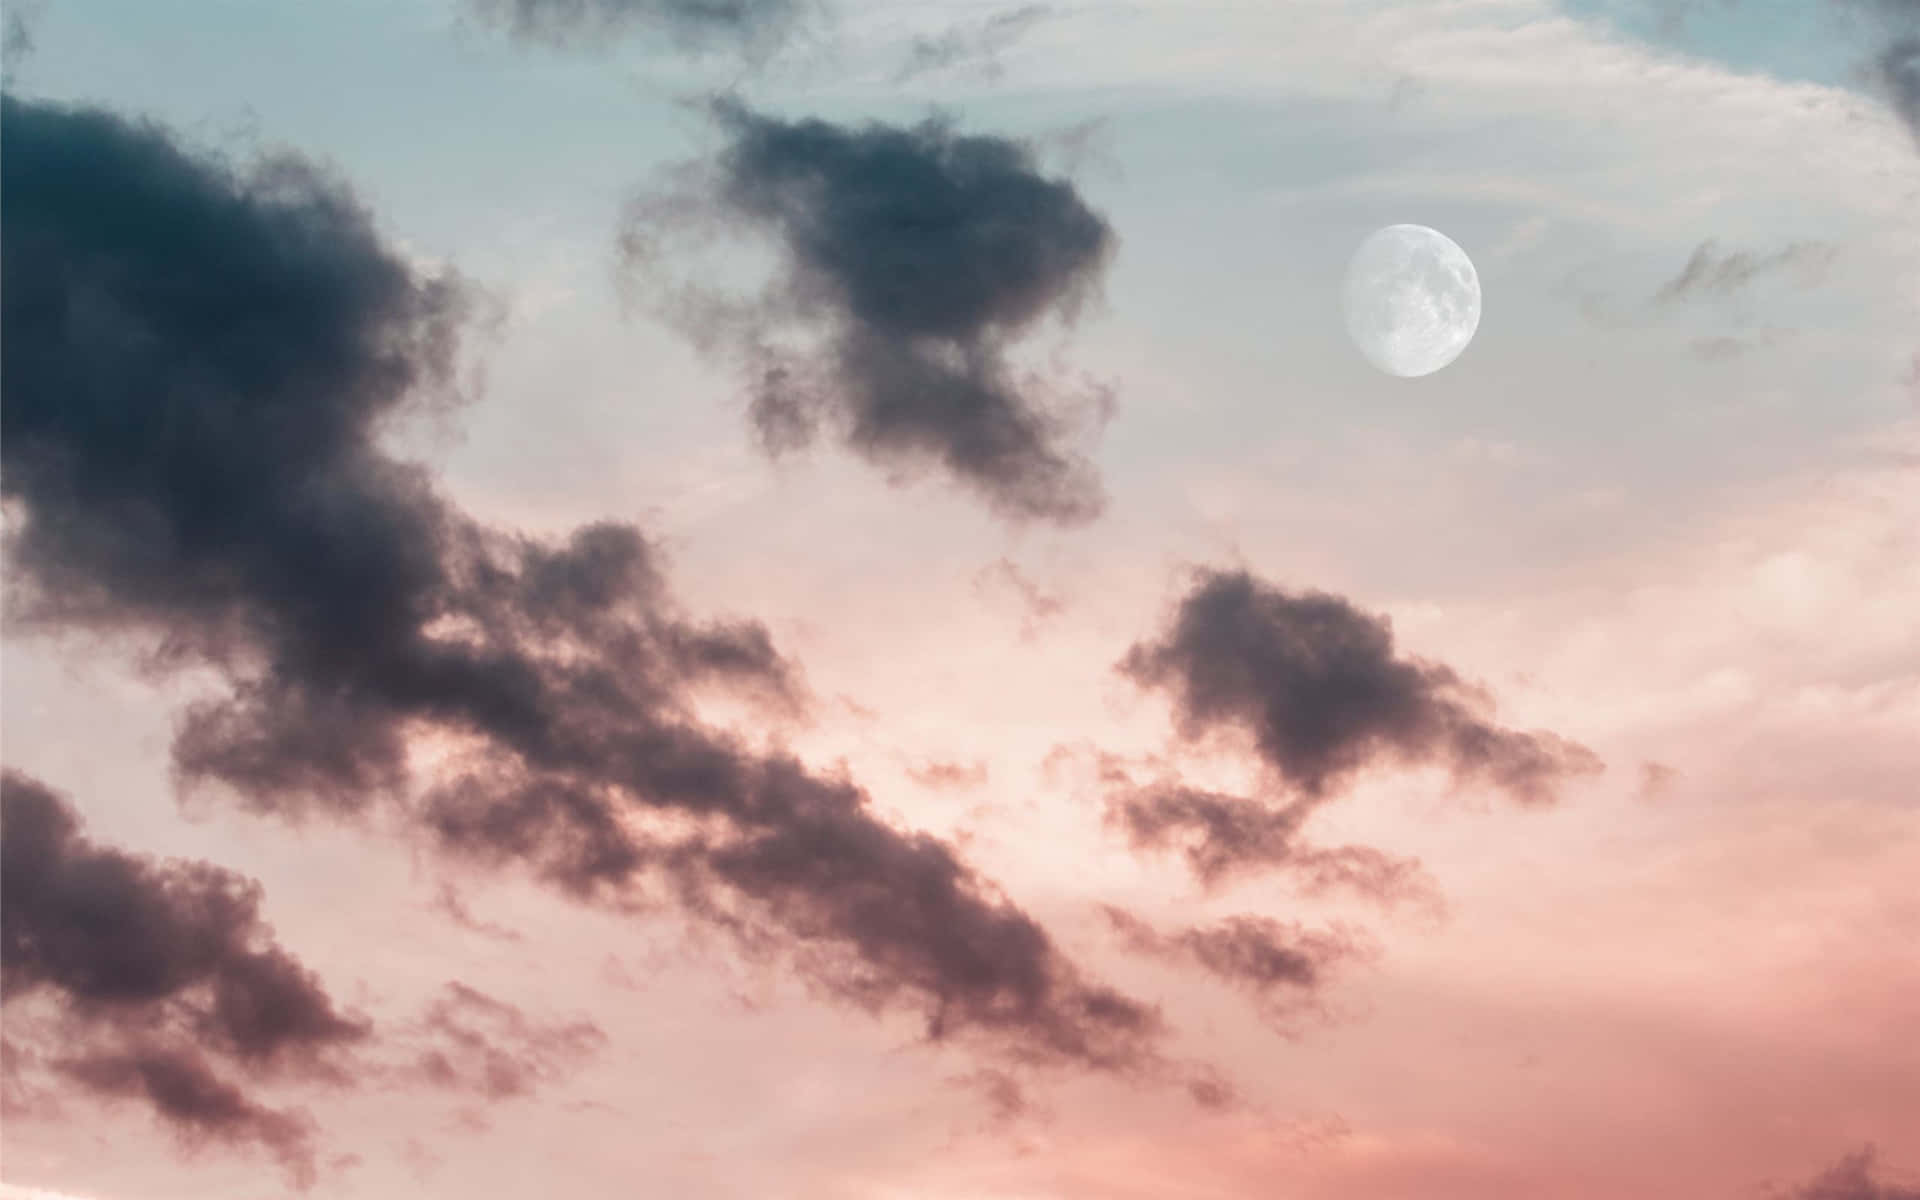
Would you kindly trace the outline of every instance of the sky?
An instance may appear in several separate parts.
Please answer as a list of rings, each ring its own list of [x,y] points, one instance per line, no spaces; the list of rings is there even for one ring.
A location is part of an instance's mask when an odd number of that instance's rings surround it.
[[[0,152],[0,484],[5,602],[0,702],[0,1200],[669,1196],[721,1200],[1916,1200],[1920,1188],[1920,237],[1920,7],[1908,0],[732,0],[46,0],[8,4]],[[1416,379],[1376,371],[1346,336],[1339,296],[1348,257],[1372,230],[1401,222],[1438,228],[1473,258],[1485,296],[1477,336],[1451,366]]]

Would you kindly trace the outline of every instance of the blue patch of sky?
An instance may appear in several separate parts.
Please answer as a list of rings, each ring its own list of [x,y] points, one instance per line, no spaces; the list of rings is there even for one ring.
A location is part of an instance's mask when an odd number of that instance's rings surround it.
[[[1561,8],[1570,16],[1600,25],[1619,35],[1674,52],[1713,61],[1741,72],[1825,85],[1860,88],[1865,80],[1860,65],[1875,49],[1873,24],[1856,5],[1829,0],[1561,0]]]

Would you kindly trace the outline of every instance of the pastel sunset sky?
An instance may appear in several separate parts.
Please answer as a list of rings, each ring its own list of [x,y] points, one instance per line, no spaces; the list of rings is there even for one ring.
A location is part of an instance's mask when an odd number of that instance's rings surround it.
[[[22,0],[6,5],[0,446],[5,525],[0,1200],[521,1200],[1920,1200],[1920,5],[1910,0],[796,0]],[[1396,222],[1440,229],[1475,261],[1485,303],[1475,339],[1451,366],[1416,379],[1376,371],[1347,336],[1341,279],[1363,237]]]

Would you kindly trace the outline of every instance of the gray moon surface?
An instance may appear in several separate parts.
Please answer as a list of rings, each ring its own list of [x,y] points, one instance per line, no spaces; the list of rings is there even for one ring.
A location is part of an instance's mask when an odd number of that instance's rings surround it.
[[[1364,239],[1350,261],[1342,293],[1347,327],[1356,346],[1378,369],[1401,378],[1432,374],[1455,360],[1473,338],[1481,317],[1481,291],[1477,273],[1469,257],[1455,242],[1431,228],[1406,223],[1381,228]]]

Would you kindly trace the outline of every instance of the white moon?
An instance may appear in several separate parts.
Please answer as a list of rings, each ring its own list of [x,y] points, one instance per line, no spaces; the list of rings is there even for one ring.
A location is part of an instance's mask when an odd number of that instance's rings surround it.
[[[1378,230],[1363,241],[1350,262],[1344,287],[1344,305],[1348,330],[1357,347],[1381,370],[1400,377],[1424,376],[1447,366],[1464,350],[1476,332],[1481,313],[1481,292],[1476,270],[1465,252],[1452,240],[1428,227],[1399,223]]]

